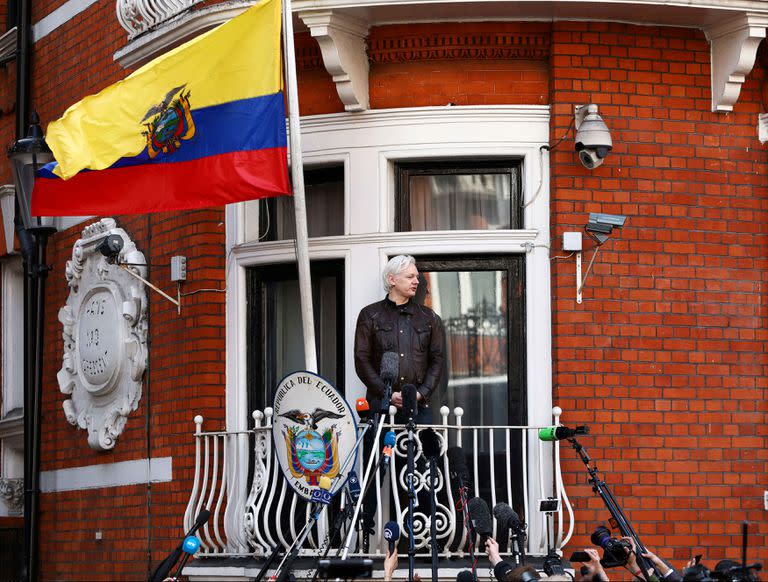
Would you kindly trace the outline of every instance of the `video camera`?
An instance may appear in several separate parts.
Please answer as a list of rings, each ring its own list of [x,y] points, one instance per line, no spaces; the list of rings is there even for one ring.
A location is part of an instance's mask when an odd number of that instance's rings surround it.
[[[631,544],[626,541],[612,537],[610,530],[604,526],[598,526],[592,534],[591,539],[592,543],[603,548],[603,557],[600,562],[604,568],[621,567],[627,564],[632,548]]]

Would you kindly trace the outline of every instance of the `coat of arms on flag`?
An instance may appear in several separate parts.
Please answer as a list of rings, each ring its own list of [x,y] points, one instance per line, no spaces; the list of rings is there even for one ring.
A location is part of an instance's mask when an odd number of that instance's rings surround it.
[[[331,491],[339,491],[354,465],[354,458],[343,468],[349,454],[355,454],[357,427],[352,409],[328,380],[309,372],[295,372],[282,380],[276,390],[272,431],[276,454],[284,475],[295,491],[308,500],[319,485],[319,479],[324,476],[332,480]]]

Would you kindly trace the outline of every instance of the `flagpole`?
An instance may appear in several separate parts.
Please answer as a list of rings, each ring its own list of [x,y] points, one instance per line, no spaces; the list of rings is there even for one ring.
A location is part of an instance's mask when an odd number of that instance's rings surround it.
[[[291,172],[292,176],[295,219],[297,266],[302,319],[306,371],[318,372],[315,342],[314,323],[308,243],[307,218],[306,210],[298,96],[291,0],[282,0],[283,36],[285,60],[286,91],[287,95],[289,126]]]

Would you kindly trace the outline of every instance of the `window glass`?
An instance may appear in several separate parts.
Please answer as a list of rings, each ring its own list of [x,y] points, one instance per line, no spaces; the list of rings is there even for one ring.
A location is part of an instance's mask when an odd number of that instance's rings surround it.
[[[344,166],[336,166],[327,168],[305,169],[304,175],[305,185],[305,200],[307,215],[308,237],[339,236],[344,234]],[[260,232],[264,233],[260,240],[270,241],[295,239],[294,197],[290,196],[273,197],[260,200]]]
[[[402,164],[397,166],[398,179],[397,230],[404,231],[475,230],[490,230],[520,228],[519,189],[519,161],[500,163],[471,164],[453,163]]]
[[[297,272],[294,264],[270,266],[250,269],[248,283],[248,336],[249,340],[248,365],[249,408],[262,410],[272,404],[274,389],[285,375],[305,368],[303,333]],[[343,353],[343,261],[312,262],[311,269],[312,289],[316,336],[316,344],[319,373],[328,380],[343,394],[343,363],[340,358]]]

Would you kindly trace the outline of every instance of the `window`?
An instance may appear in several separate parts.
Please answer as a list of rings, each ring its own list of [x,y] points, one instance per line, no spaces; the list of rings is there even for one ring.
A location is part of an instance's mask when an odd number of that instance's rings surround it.
[[[433,422],[440,423],[439,408],[444,405],[452,409],[457,406],[464,408],[463,425],[482,426],[527,425],[525,336],[524,257],[517,255],[493,257],[416,257],[422,285],[417,295],[441,317],[445,328],[446,362],[445,376],[433,397]],[[505,444],[499,434],[492,451],[488,438],[483,435],[478,438],[478,465],[480,472],[478,494],[490,498],[492,476],[488,470],[490,456],[494,457],[495,466],[502,467],[507,462]],[[522,475],[521,454],[522,441],[519,432],[510,434],[512,449],[519,452],[510,457],[513,475]],[[523,480],[518,477],[511,485],[516,506],[523,506]],[[505,487],[502,472],[496,472],[496,490]]]
[[[437,162],[414,164],[398,164],[396,168],[397,180],[397,202],[396,231],[476,230],[521,229],[520,180],[520,160],[509,161],[488,163],[474,162]]]
[[[325,168],[305,169],[304,175],[305,183],[305,199],[307,214],[307,228],[309,237],[337,236],[344,234],[344,170],[343,165]],[[259,233],[267,233],[259,240],[268,241],[295,239],[294,200],[292,196],[273,197],[260,200]]]
[[[18,10],[18,6],[19,0],[8,0],[6,13],[7,17],[5,30],[7,31],[17,26]]]
[[[305,369],[303,335],[297,271],[295,264],[283,264],[249,269],[247,286],[248,370],[248,399],[250,411],[271,406],[277,384],[288,373]],[[343,394],[343,352],[344,306],[343,261],[318,261],[311,264],[312,289],[318,366],[320,375],[326,378]]]

